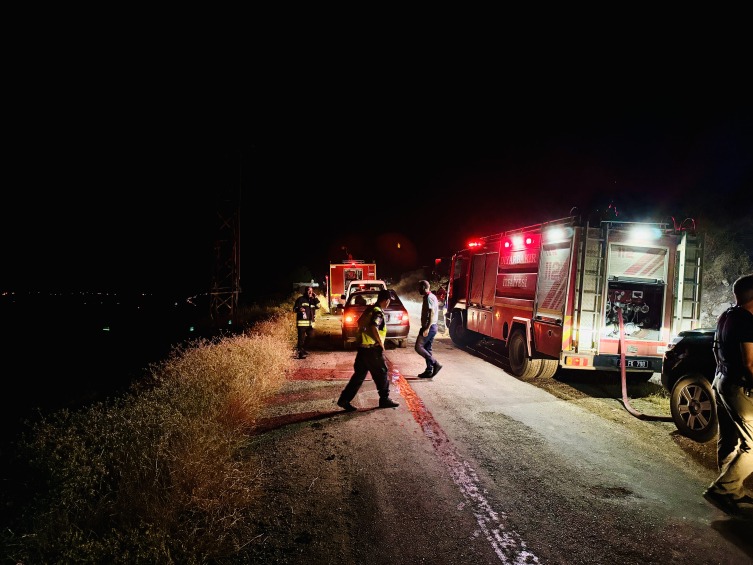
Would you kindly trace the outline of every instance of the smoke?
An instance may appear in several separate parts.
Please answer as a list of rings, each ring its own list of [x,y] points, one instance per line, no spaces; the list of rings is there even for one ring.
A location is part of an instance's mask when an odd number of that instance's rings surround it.
[[[422,268],[402,274],[397,282],[392,285],[393,290],[404,300],[413,299],[418,296],[420,297],[417,290],[419,281],[425,278],[425,274]]]
[[[399,280],[390,286],[398,295],[408,311],[411,321],[411,333],[418,330],[422,305],[422,297],[418,291],[418,285],[419,281],[426,278],[424,269],[416,269],[402,274]]]

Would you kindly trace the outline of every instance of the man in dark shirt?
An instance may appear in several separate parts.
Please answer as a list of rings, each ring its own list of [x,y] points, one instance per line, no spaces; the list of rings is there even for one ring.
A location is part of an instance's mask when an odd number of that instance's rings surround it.
[[[753,498],[745,493],[743,483],[753,471],[753,273],[741,277],[735,281],[732,288],[737,303],[718,318],[714,347],[717,363],[717,369],[713,385],[717,407],[719,426],[717,453],[720,474],[703,494],[707,501],[724,512],[734,517],[753,518]]]

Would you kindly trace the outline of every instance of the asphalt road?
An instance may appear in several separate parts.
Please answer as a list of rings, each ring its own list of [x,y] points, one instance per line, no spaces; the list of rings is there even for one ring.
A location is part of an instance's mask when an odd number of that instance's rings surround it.
[[[360,410],[345,414],[334,404],[351,373],[355,352],[340,349],[338,316],[321,315],[310,353],[279,395],[273,399],[254,430],[250,452],[258,461],[260,471],[259,532],[249,551],[263,563],[475,563],[638,564],[655,563],[734,564],[753,563],[753,523],[728,518],[701,499],[701,492],[714,479],[713,444],[696,444],[679,436],[672,422],[640,420],[629,414],[619,399],[583,394],[584,387],[553,379],[546,383],[524,382],[505,373],[504,365],[453,345],[448,335],[437,338],[434,352],[445,368],[435,379],[417,379],[424,362],[412,349],[417,328],[413,326],[408,348],[389,348],[386,354],[394,380],[392,398],[401,403],[397,409],[378,409],[374,383],[367,379],[354,402]]]

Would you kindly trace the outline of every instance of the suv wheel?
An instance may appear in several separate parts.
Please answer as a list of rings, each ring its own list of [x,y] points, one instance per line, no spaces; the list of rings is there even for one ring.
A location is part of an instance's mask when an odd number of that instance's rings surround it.
[[[706,378],[700,375],[687,375],[682,378],[673,386],[670,397],[670,408],[672,417],[679,432],[683,435],[697,442],[707,442],[717,435],[717,410],[711,386]]]

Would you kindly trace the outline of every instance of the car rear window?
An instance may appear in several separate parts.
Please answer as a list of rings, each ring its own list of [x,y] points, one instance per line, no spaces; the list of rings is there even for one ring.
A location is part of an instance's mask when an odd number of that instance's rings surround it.
[[[352,305],[365,305],[367,306],[375,304],[377,300],[378,294],[364,293],[359,293],[351,295],[347,304]]]

